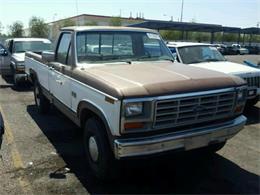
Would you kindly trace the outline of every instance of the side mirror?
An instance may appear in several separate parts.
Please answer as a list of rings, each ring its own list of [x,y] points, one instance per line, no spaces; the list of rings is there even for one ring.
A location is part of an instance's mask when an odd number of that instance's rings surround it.
[[[53,62],[54,60],[54,56],[55,56],[54,52],[45,51],[43,52],[42,53],[42,60],[48,62]]]
[[[8,54],[7,50],[3,49],[0,49],[0,56],[8,56]]]

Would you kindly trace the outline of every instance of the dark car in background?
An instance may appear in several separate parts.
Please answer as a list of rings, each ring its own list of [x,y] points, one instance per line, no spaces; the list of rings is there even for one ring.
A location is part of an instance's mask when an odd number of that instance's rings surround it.
[[[247,48],[249,52],[249,54],[260,54],[260,46],[245,46],[246,50]]]
[[[3,118],[1,114],[1,111],[0,114],[0,148],[1,150],[1,146],[4,132],[4,123]]]
[[[217,48],[217,49],[221,54],[225,55],[227,51],[227,46],[223,44],[213,44],[213,46]]]
[[[232,46],[228,46],[227,45],[226,50],[224,55],[237,55],[237,53],[233,48]]]

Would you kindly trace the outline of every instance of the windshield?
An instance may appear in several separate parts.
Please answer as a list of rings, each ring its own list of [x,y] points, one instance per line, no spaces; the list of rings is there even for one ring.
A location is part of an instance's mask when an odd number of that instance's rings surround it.
[[[22,53],[28,51],[39,52],[51,50],[51,43],[46,43],[42,41],[18,41],[14,43],[14,52],[17,53]]]
[[[108,32],[81,32],[77,33],[77,47],[76,45],[78,62],[81,63],[87,62],[88,63],[94,63],[117,62],[124,61],[128,62],[135,61],[150,61],[165,60],[169,60],[173,61],[173,57],[168,49],[161,39],[159,35],[154,33],[136,32],[129,31],[119,32],[110,31]]]
[[[225,59],[222,55],[215,47],[211,46],[190,46],[186,47],[182,47],[178,49],[179,54],[181,59],[184,64],[191,64],[195,63],[221,61],[225,61]]]

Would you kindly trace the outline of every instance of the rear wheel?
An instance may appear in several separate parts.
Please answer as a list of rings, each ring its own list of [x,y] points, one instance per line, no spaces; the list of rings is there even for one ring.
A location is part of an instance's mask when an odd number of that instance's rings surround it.
[[[40,86],[38,82],[35,82],[34,87],[34,93],[35,103],[38,109],[39,113],[43,114],[48,113],[48,112],[50,108],[50,102],[42,93]]]
[[[18,80],[16,78],[16,73],[14,71],[13,76],[13,81],[14,87],[17,87],[19,84]]]
[[[18,86],[18,82],[17,82],[15,69],[13,67],[11,68],[12,70],[12,75],[13,83],[14,87],[17,87]]]
[[[117,162],[114,157],[109,145],[107,137],[105,130],[105,128],[101,121],[96,118],[97,117],[93,117],[89,119],[88,119],[85,125],[84,132],[84,146],[86,154],[89,167],[91,171],[95,177],[101,180],[107,180],[115,178],[117,176],[118,170],[116,166]]]

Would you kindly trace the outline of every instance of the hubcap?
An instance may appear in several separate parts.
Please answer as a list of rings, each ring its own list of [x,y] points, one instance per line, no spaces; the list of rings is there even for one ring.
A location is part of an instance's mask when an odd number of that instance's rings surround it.
[[[35,90],[35,94],[36,104],[39,105],[40,105],[39,91],[38,87],[36,85]]]
[[[92,161],[97,162],[99,153],[98,150],[98,148],[96,140],[92,135],[89,139],[89,150],[90,156],[92,160]]]

